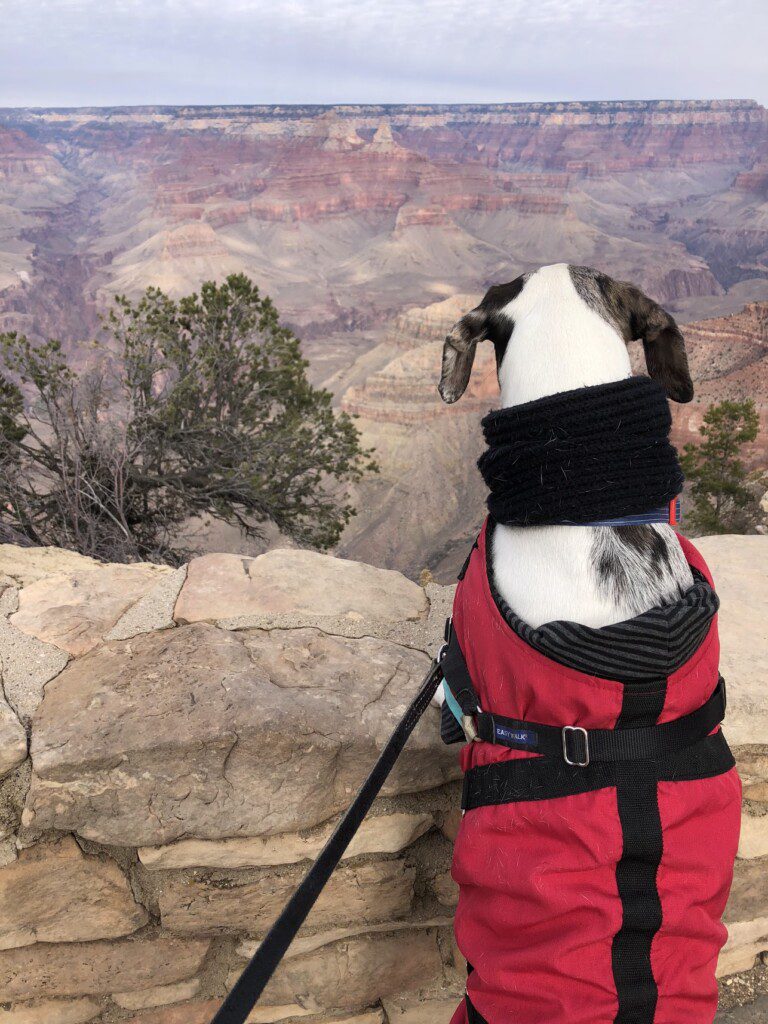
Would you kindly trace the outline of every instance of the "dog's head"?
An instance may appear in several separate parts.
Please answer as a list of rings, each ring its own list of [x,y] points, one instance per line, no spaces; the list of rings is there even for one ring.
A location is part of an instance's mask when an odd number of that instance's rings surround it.
[[[604,381],[599,374],[586,369],[602,360],[624,359],[627,368],[626,343],[642,339],[648,374],[663,386],[669,398],[681,403],[692,400],[693,390],[683,337],[673,317],[636,287],[589,268],[560,264],[522,275],[510,283],[491,287],[479,305],[462,317],[448,334],[444,343],[439,391],[445,403],[457,402],[467,387],[477,346],[482,340],[494,343],[499,376],[516,372],[514,355],[518,355],[517,368],[525,362],[525,351],[515,353],[517,336],[521,348],[535,342],[537,358],[546,362],[552,392]],[[607,380],[627,375],[621,367],[614,373],[608,371]],[[562,387],[558,387],[558,367],[562,367]],[[567,367],[579,369],[568,376]]]

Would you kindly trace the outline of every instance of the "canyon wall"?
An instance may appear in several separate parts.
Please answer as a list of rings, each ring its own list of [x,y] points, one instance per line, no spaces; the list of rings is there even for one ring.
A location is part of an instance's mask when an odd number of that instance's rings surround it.
[[[149,565],[103,565],[65,550],[0,547],[0,1019],[6,1024],[206,1024],[359,785],[425,673],[440,640],[453,589],[430,584],[423,588],[397,573],[300,550],[274,550],[256,559],[211,553],[177,570]],[[451,935],[456,891],[449,874],[451,844],[460,822],[457,750],[439,743],[437,709],[429,708],[369,817],[254,1012],[250,1024],[303,1020],[308,1024],[447,1024],[462,992],[465,967]],[[755,962],[768,947],[768,762],[765,755],[768,594],[762,565],[768,539],[724,537],[701,541],[722,598],[723,671],[729,686],[728,734],[745,782],[744,826],[728,916],[730,938],[718,964],[726,1005],[744,988],[738,972],[763,977]]]
[[[768,122],[765,109],[752,101],[731,101],[401,106],[146,108],[62,110],[0,110],[0,313],[5,324],[78,342],[97,326],[93,314],[119,292],[134,294],[153,284],[177,294],[194,290],[203,280],[241,269],[258,281],[307,340],[320,343],[338,330],[374,331],[411,304],[425,305],[459,291],[474,291],[547,262],[587,263],[634,280],[659,299],[700,313],[714,304],[728,311],[727,290],[750,281],[751,299],[768,295],[764,254],[768,233],[763,171],[768,157]],[[59,331],[49,298],[58,290]]]
[[[765,424],[765,307],[768,300],[768,112],[752,100],[473,105],[335,106],[0,110],[0,329],[61,338],[75,364],[84,364],[102,312],[118,292],[137,297],[149,285],[180,295],[235,271],[250,274],[301,337],[313,381],[331,388],[339,405],[358,417],[366,442],[376,447],[382,474],[355,489],[359,514],[344,535],[340,552],[415,575],[426,565],[446,580],[454,574],[481,518],[484,496],[473,464],[480,450],[479,417],[495,400],[492,359],[482,352],[467,397],[450,410],[435,395],[440,344],[447,327],[492,284],[545,264],[564,261],[592,265],[639,285],[687,324],[698,401],[675,411],[675,441],[696,440],[705,404],[727,396],[755,396]],[[233,534],[221,542],[239,551],[248,544]],[[751,456],[764,458],[766,431]]]

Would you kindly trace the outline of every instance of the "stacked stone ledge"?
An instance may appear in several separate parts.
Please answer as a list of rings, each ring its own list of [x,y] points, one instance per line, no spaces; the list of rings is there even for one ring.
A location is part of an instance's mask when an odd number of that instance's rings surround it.
[[[0,548],[0,1024],[110,1024],[206,1024],[345,808],[416,689],[442,636],[453,588],[417,585],[397,573],[300,550],[275,550],[253,559],[229,554],[206,555],[177,570],[150,565],[103,565],[65,550]],[[451,920],[456,894],[449,873],[451,842],[458,824],[459,778],[456,750],[439,743],[436,708],[422,721],[382,795],[251,1018],[252,1022],[447,1024],[462,989],[464,966],[453,944]],[[729,682],[729,733],[746,779],[744,825],[736,881],[727,913],[732,936],[719,964],[722,976],[749,969],[768,947],[768,798],[766,581],[760,573],[768,538],[711,538],[701,544],[717,575],[722,599],[723,670]]]

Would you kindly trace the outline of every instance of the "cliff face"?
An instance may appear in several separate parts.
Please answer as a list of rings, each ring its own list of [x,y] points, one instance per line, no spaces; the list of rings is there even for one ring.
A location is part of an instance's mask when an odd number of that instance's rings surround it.
[[[763,179],[768,150],[768,125],[765,109],[750,101],[426,106],[258,107],[0,111],[0,202],[8,205],[0,249],[0,312],[39,334],[51,329],[50,295],[58,289],[62,323],[57,333],[74,342],[93,324],[92,307],[105,304],[115,292],[135,293],[154,283],[176,293],[193,290],[205,276],[220,277],[235,267],[253,275],[306,337],[320,341],[353,323],[373,331],[410,305],[425,305],[455,291],[475,291],[543,263],[563,261],[589,263],[636,281],[661,300],[694,311],[735,283],[767,278],[761,255],[768,240]],[[79,288],[77,317],[66,317],[74,301]]]
[[[211,553],[177,570],[148,565],[103,565],[72,551],[2,546],[0,555],[0,1017],[13,1024],[207,1024],[350,800],[413,695],[440,643],[454,588],[414,584],[398,573],[299,550],[275,550],[255,559]],[[301,1020],[311,1024],[447,1024],[461,996],[467,971],[451,935],[457,892],[449,874],[452,842],[461,823],[458,756],[438,740],[438,711],[432,706],[418,725],[386,787],[267,989],[253,1020],[264,1024]],[[723,671],[730,685],[726,729],[746,786],[741,841],[727,917],[731,935],[717,965],[720,978],[747,970],[768,946],[764,876],[768,860],[768,769],[763,744],[768,717],[764,688],[768,652],[761,632],[768,596],[761,568],[768,538],[705,537],[701,545],[718,582]],[[723,992],[744,990],[735,977]]]

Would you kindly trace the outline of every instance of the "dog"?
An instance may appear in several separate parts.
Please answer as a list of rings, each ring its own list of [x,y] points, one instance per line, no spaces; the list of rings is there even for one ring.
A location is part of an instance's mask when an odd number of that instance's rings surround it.
[[[569,427],[585,423],[578,402],[609,395],[611,441],[642,492],[645,475],[636,469],[646,449],[666,452],[676,468],[668,479],[683,482],[669,438],[669,412],[665,398],[686,403],[694,396],[684,339],[673,317],[635,287],[589,268],[558,263],[490,288],[479,305],[461,318],[445,339],[439,390],[444,402],[456,402],[467,388],[477,345],[490,340],[495,349],[502,410],[483,420],[486,437],[503,421],[503,463],[499,477],[511,513],[488,518],[462,570],[441,661],[444,677],[443,738],[469,740],[460,752],[464,778],[462,822],[455,842],[452,874],[460,892],[455,921],[457,943],[468,964],[467,991],[450,1024],[711,1024],[717,1005],[716,960],[727,935],[721,920],[731,883],[740,823],[740,781],[719,724],[725,712],[724,684],[718,673],[717,598],[708,568],[692,544],[641,506],[632,514],[541,519],[552,493],[550,442],[570,454],[557,467],[579,502],[578,437]],[[528,434],[516,434],[520,423],[531,426],[537,454],[533,485],[549,482],[548,498],[520,516],[514,500]],[[634,456],[630,438],[614,438],[633,423],[640,438],[645,408],[617,405],[616,395],[650,395],[660,435]],[[641,339],[649,378],[633,378],[626,345]],[[611,453],[597,451],[579,465],[611,470]],[[561,431],[557,411],[566,406],[570,418]]]
[[[660,382],[672,401],[688,402],[694,395],[683,338],[672,316],[632,285],[614,280],[590,268],[557,263],[488,290],[481,303],[456,324],[445,341],[439,392],[445,402],[455,403],[466,390],[477,345],[488,339],[494,344],[502,407],[511,407],[560,392],[620,380],[632,374],[626,343],[642,338],[649,375]],[[499,524],[494,533],[493,558],[497,588],[512,608],[533,627],[560,618],[596,627],[622,621],[660,604],[675,600],[694,583],[672,527],[661,524],[615,527],[548,526],[515,528]]]

